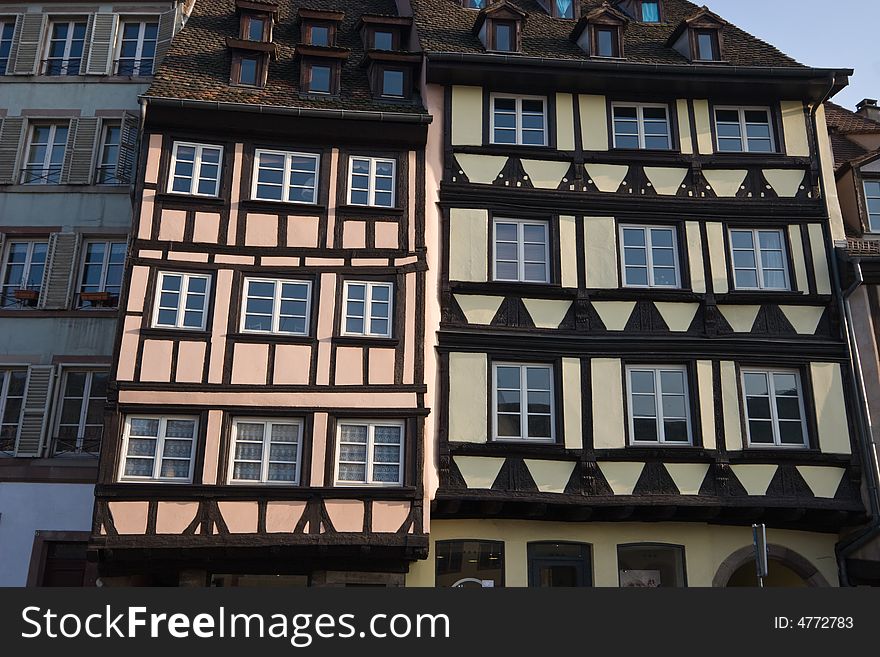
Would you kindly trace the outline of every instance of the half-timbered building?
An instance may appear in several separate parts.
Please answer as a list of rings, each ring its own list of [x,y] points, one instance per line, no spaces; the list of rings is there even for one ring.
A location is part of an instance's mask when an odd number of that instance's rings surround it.
[[[117,2],[35,2],[4,0],[0,3],[0,519],[0,586],[70,586],[94,583],[94,575],[86,560],[114,334],[131,214],[130,190],[139,122],[138,95],[145,91],[175,32],[185,21],[188,3],[171,0],[121,0]]]
[[[684,0],[498,0],[410,0],[426,73],[423,97],[434,120],[429,131],[428,170],[440,174],[440,297],[438,435],[439,488],[433,504],[429,560],[412,566],[407,584],[446,586],[730,586],[755,584],[751,524],[766,523],[771,564],[768,585],[837,585],[836,544],[841,531],[864,520],[866,510],[859,491],[864,463],[853,405],[855,383],[848,359],[832,243],[845,237],[836,198],[822,103],[845,85],[849,71],[808,68],[707,10]]]
[[[277,3],[260,0],[200,0],[142,101],[145,115],[130,262],[127,266],[91,544],[106,584],[257,585],[401,585],[410,562],[427,557],[427,504],[423,473],[429,399],[425,373],[426,253],[424,232],[425,142],[430,119],[420,99],[421,56],[410,52],[412,17],[399,17],[391,0]]]

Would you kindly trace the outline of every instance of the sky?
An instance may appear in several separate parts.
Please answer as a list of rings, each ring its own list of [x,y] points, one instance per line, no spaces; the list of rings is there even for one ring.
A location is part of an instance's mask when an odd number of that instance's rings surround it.
[[[880,99],[880,50],[877,46],[880,27],[880,0],[746,0],[691,0],[700,5],[704,4],[720,16],[748,32],[772,44],[801,63],[816,67],[856,69],[849,86],[833,98],[834,102],[854,110],[856,103],[865,98]]]

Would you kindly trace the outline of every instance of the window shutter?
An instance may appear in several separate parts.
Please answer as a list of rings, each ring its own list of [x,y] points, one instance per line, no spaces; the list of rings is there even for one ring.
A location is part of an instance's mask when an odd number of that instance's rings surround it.
[[[120,142],[115,177],[121,183],[131,183],[137,159],[139,140],[139,115],[134,112],[125,112],[121,121]]]
[[[157,42],[155,54],[154,73],[158,68],[165,56],[169,48],[176,29],[177,10],[176,8],[160,15],[157,37]]]
[[[37,308],[44,309],[66,309],[70,308],[75,276],[78,270],[77,263],[77,258],[79,243],[79,235],[72,233],[55,233],[50,236],[46,264]]]
[[[118,15],[111,13],[99,13],[94,16],[91,39],[88,57],[84,72],[88,75],[106,75],[110,73],[117,31]]]
[[[88,17],[84,39],[83,51],[81,55],[80,71],[80,75],[85,74],[91,51],[91,44],[95,15],[91,13]]]
[[[18,172],[17,167],[19,154],[22,149],[21,145],[24,125],[24,117],[4,117],[0,123],[0,184],[10,184],[18,182]]]
[[[99,121],[97,117],[82,117],[71,119],[61,178],[61,184],[89,184],[92,178],[94,154]]]
[[[49,402],[53,380],[53,366],[30,366],[24,397],[24,403],[16,442],[15,455],[19,457],[36,457],[41,456],[46,430]]]
[[[22,15],[16,23],[13,39],[12,49],[15,54],[10,53],[10,59],[11,73],[17,75],[33,75],[37,73],[41,52],[41,44],[47,19],[46,15],[42,13],[27,13]]]
[[[17,14],[15,18],[15,24],[13,30],[13,38],[8,55],[7,66],[5,70],[0,70],[0,75],[11,74],[13,66],[12,65],[15,60],[17,51],[18,35],[21,28],[22,14]]]

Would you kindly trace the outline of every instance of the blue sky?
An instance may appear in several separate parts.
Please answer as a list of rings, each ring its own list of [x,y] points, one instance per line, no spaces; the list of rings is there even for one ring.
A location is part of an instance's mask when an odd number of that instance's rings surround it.
[[[790,56],[805,64],[818,67],[854,68],[856,73],[850,78],[850,86],[834,98],[834,102],[852,109],[863,98],[880,98],[880,50],[878,43],[880,20],[880,1],[876,0],[743,0],[691,0],[697,4],[706,4],[713,11],[732,23],[772,44]]]

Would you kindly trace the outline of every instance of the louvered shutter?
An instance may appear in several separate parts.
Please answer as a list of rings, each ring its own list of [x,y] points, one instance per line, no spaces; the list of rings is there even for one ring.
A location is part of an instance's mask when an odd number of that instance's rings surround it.
[[[8,55],[6,70],[0,70],[0,75],[11,74],[17,51],[18,35],[21,25],[22,14],[15,15],[15,24],[13,30],[13,38]]]
[[[85,74],[86,67],[89,60],[91,49],[91,44],[94,22],[95,15],[91,13],[88,17],[84,39],[83,50],[81,56],[79,73],[80,75]]]
[[[11,52],[10,63],[11,73],[17,75],[31,75],[36,74],[40,60],[41,46],[47,18],[45,14],[39,13],[28,13],[21,15],[21,20],[17,21],[12,47],[14,51],[14,57]]]
[[[176,29],[177,10],[176,8],[160,15],[157,37],[157,42],[155,54],[154,73],[158,68],[165,56],[169,48]]]
[[[20,117],[4,117],[0,123],[0,184],[9,184],[16,183],[18,178],[18,171],[17,167],[23,134],[24,118]]]
[[[87,62],[84,71],[88,75],[106,75],[110,73],[118,21],[118,15],[111,13],[99,13],[94,16],[90,45]]]
[[[139,114],[132,112],[126,112],[122,118],[120,134],[120,143],[115,177],[121,183],[131,183],[137,158],[139,139]]]
[[[72,233],[55,233],[50,236],[49,240],[46,264],[37,308],[46,309],[68,309],[71,303],[77,270],[77,258],[79,242],[79,235]]]
[[[20,425],[16,442],[15,455],[19,457],[37,457],[41,455],[45,437],[48,414],[48,409],[53,381],[53,366],[33,366],[29,368]]]
[[[87,184],[91,183],[94,167],[94,158],[99,121],[97,117],[81,117],[71,119],[61,177],[62,184]]]

